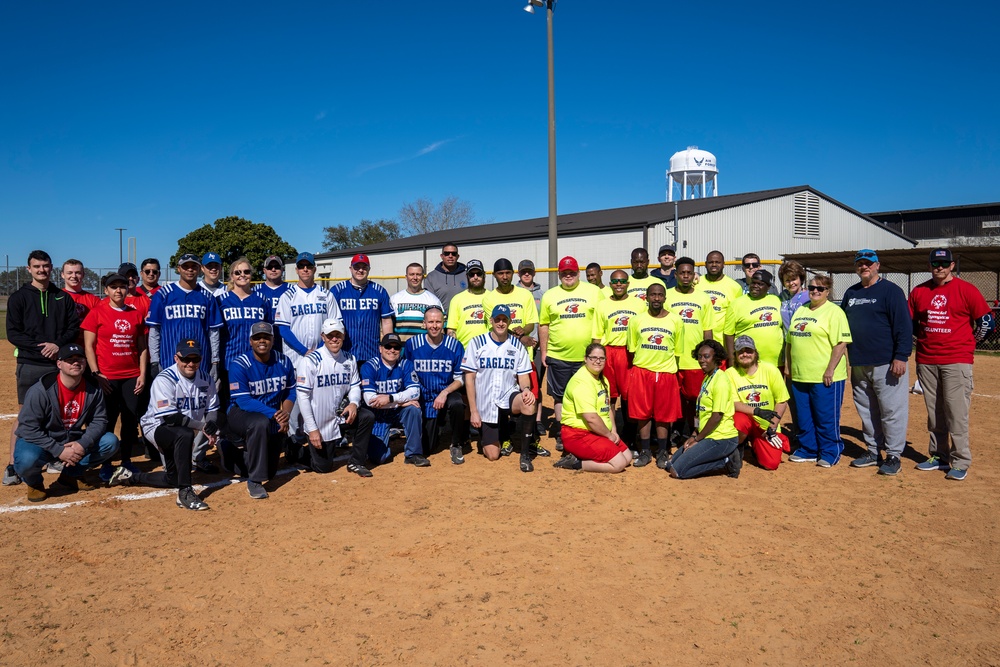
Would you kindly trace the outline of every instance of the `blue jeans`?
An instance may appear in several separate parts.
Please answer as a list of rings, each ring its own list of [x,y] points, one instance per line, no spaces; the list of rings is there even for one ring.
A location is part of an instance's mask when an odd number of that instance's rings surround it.
[[[794,418],[799,430],[798,436],[799,446],[795,455],[820,459],[834,465],[838,463],[844,447],[840,432],[840,419],[846,380],[832,382],[829,388],[822,383],[792,382],[792,392],[795,402],[795,411]]]
[[[404,455],[408,457],[419,455],[423,455],[422,436],[422,416],[420,408],[413,406],[408,406],[397,410],[394,420],[388,410],[374,410],[376,420],[368,448],[368,458],[372,463],[379,464],[387,462],[390,457],[390,449],[388,441],[388,432],[390,427],[397,422],[401,424],[406,436]]]
[[[733,438],[716,440],[707,438],[686,449],[681,448],[677,450],[671,460],[671,466],[679,479],[687,479],[725,468],[728,456],[734,452],[738,445],[738,438]]]
[[[19,437],[15,442],[14,457],[14,466],[17,473],[28,486],[38,488],[43,488],[42,467],[58,459],[50,452]],[[92,447],[76,465],[65,467],[63,474],[73,477],[80,477],[90,468],[99,466],[110,460],[117,454],[119,447],[119,439],[111,431],[102,436],[96,447]]]

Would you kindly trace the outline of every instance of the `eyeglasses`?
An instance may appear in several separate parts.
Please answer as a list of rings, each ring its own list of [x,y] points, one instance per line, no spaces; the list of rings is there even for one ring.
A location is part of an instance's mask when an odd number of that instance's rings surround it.
[[[444,256],[458,256],[458,251],[442,251],[441,255]]]
[[[245,276],[253,276],[253,272],[250,270],[239,270],[231,272],[234,277]]]
[[[950,266],[952,262],[942,261],[932,261],[929,265],[933,268],[946,268]]]
[[[609,284],[625,284],[629,283],[627,278],[625,279],[611,279],[609,280]]]
[[[143,273],[147,275],[158,275],[161,273],[160,270],[156,269],[143,269]]]
[[[585,357],[588,360],[595,363],[605,363],[606,361],[606,357],[601,357],[589,355]]]
[[[743,268],[747,269],[752,268],[758,268],[761,266],[760,262],[747,262],[742,264]]]
[[[824,286],[818,285],[808,285],[808,291],[813,292],[813,291],[820,292],[824,292],[828,290],[828,288]]]
[[[180,359],[179,363],[191,365],[194,364],[201,364],[202,356],[188,356]]]

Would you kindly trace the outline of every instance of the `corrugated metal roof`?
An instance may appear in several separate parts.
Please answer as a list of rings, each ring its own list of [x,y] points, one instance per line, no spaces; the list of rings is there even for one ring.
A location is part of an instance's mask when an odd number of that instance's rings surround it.
[[[563,237],[598,231],[605,232],[610,228],[627,229],[657,224],[674,219],[675,204],[680,219],[781,197],[804,191],[809,191],[893,234],[910,242],[915,242],[892,228],[833,199],[807,185],[696,199],[559,215],[557,219],[558,234]],[[366,246],[317,254],[318,259],[348,257],[359,251],[374,253],[396,251],[427,247],[438,248],[449,242],[459,245],[492,240],[546,238],[548,233],[548,217],[472,226],[408,237]]]
[[[928,271],[929,256],[932,249],[921,247],[909,249],[877,250],[880,262],[881,273],[922,273]],[[950,248],[958,270],[973,272],[986,271],[1000,274],[1000,247],[995,246],[959,246]],[[799,253],[783,255],[784,260],[796,260],[808,269],[830,273],[854,273],[854,251],[840,252]]]

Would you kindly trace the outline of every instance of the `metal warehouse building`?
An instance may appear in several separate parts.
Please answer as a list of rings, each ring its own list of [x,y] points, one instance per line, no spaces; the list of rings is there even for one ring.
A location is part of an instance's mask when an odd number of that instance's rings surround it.
[[[709,251],[720,250],[728,260],[739,259],[744,253],[755,252],[763,259],[781,259],[782,255],[853,250],[858,248],[899,249],[914,247],[915,242],[890,226],[861,213],[807,185],[732,195],[558,215],[559,256],[573,255],[582,266],[594,261],[604,266],[627,265],[632,248],[647,247],[654,267],[657,249],[664,244],[676,244],[678,256],[687,255],[702,262]],[[505,257],[515,263],[530,258],[540,270],[547,265],[547,218],[535,218],[430,233],[367,246],[316,255],[318,279],[346,278],[351,255],[364,251],[371,259],[373,277],[391,291],[405,287],[404,281],[378,277],[402,275],[407,264],[418,261],[430,272],[438,263],[441,246],[450,241],[458,245],[462,261],[481,259],[489,271],[496,258]],[[289,278],[294,278],[294,265],[288,265]]]

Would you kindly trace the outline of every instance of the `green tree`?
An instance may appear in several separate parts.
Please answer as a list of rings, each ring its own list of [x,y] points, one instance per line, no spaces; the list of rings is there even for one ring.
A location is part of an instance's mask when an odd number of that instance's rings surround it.
[[[395,221],[382,219],[375,221],[364,219],[351,229],[343,224],[324,228],[324,239],[322,244],[325,251],[330,251],[356,248],[401,238],[402,234],[399,226]]]
[[[246,256],[255,268],[261,266],[265,258],[271,255],[276,255],[286,260],[293,259],[297,254],[296,249],[282,239],[271,226],[263,223],[257,223],[235,216],[217,219],[211,226],[207,224],[191,232],[178,240],[178,252],[170,258],[170,266],[175,266],[178,259],[183,253],[194,253],[200,257],[210,251],[218,253],[222,259],[224,270],[228,270],[229,265],[241,256]]]

